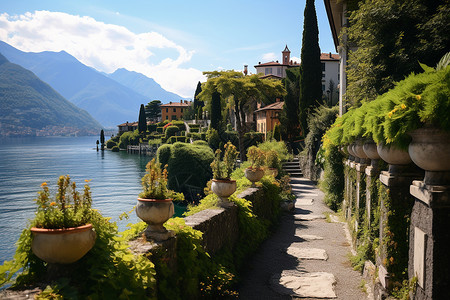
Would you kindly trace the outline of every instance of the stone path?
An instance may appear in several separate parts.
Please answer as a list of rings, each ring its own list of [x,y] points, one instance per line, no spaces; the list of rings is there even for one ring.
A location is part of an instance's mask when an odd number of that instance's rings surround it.
[[[240,299],[325,299],[364,300],[369,298],[361,289],[362,278],[359,272],[353,270],[349,261],[350,245],[347,239],[343,223],[335,222],[327,222],[324,213],[331,212],[323,202],[323,193],[315,187],[311,181],[300,177],[292,177],[291,182],[292,188],[297,197],[294,213],[286,213],[282,216],[279,226],[271,237],[265,241],[249,263],[244,273],[239,291]],[[336,217],[331,219],[337,221]]]

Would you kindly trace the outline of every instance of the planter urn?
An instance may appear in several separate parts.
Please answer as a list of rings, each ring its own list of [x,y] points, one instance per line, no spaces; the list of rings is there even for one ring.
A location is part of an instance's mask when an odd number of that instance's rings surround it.
[[[229,203],[228,197],[232,195],[236,190],[236,182],[235,180],[223,179],[213,179],[212,182],[211,186],[211,190],[219,197],[221,206],[229,206],[230,202]]]
[[[363,149],[363,142],[361,141],[357,141],[357,142],[353,144],[352,149],[356,157],[360,159],[360,163],[362,164],[366,163],[369,158],[365,153]]]
[[[70,264],[79,260],[95,245],[96,235],[91,223],[77,227],[60,229],[49,229],[32,227],[31,230],[33,236],[32,245],[32,250],[35,255],[42,260],[50,264]]]
[[[375,169],[377,169],[377,163],[380,158],[381,160],[381,158],[378,153],[376,143],[373,141],[366,141],[363,145],[363,150],[366,155],[371,161],[371,166]]]
[[[248,180],[252,182],[251,188],[252,187],[256,187],[256,185],[255,183],[259,181],[264,175],[264,170],[260,168],[249,168],[245,169],[245,176]]]
[[[170,219],[174,214],[174,205],[171,199],[166,199],[162,200],[138,198],[138,201],[136,207],[136,213],[138,217],[148,224],[148,226],[144,233],[147,239],[151,239],[157,241],[163,241],[168,239],[174,236],[174,233],[172,231],[168,231],[163,225],[166,221]]]
[[[408,133],[412,137],[412,141],[409,146],[408,151],[412,160],[416,165],[425,170],[425,174],[424,183],[431,185],[450,185],[450,133],[434,128],[421,128]]]
[[[389,173],[397,173],[405,168],[412,163],[412,161],[407,151],[399,149],[393,146],[377,145],[377,151],[379,155],[385,162],[389,164]]]
[[[353,150],[353,144],[351,144],[347,146],[347,151],[349,155],[349,159],[352,160],[356,161],[356,155]]]

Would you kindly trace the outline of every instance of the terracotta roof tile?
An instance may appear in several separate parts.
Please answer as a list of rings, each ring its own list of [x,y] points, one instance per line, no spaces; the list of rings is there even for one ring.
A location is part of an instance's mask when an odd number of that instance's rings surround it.
[[[255,111],[256,112],[267,110],[282,110],[284,103],[284,101],[279,101],[281,102],[276,102],[268,105]]]

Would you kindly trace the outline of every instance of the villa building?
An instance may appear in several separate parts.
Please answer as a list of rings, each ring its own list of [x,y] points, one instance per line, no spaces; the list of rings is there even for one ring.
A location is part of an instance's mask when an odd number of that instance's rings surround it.
[[[265,133],[265,139],[267,136],[267,132],[274,130],[275,124],[280,124],[279,117],[279,113],[281,112],[284,102],[277,98],[276,102],[268,105],[255,111],[256,119],[256,126],[257,132]]]
[[[116,126],[118,126],[118,136],[119,136],[126,132],[131,131],[135,131],[138,127],[138,122],[131,122],[131,123],[127,121],[127,122]]]
[[[338,54],[334,54],[330,53],[321,53],[320,59],[322,66],[322,89],[324,97],[327,97],[331,102],[334,93],[337,93],[340,80],[340,58]],[[290,59],[290,51],[286,45],[285,49],[282,52],[282,63],[275,61],[263,63],[259,62],[255,67],[257,74],[262,74],[262,78],[280,79],[280,80],[286,77],[286,69],[294,67],[298,67],[301,65],[297,62]],[[333,90],[330,91],[330,82],[333,82]]]
[[[162,121],[167,120],[171,121],[174,120],[180,120],[182,119],[184,114],[190,107],[192,103],[192,101],[182,100],[179,101],[181,102],[170,102],[166,104],[161,105],[161,117]]]

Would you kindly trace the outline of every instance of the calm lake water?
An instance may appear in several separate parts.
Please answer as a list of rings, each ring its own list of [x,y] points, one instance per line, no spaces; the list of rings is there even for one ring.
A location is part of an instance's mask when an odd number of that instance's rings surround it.
[[[126,229],[126,224],[139,221],[134,211],[130,215],[130,219],[120,221],[118,217],[121,213],[131,211],[136,203],[137,196],[141,190],[140,181],[145,172],[145,166],[151,157],[128,154],[123,152],[115,153],[110,151],[98,152],[95,149],[97,137],[31,137],[29,138],[0,138],[0,265],[5,260],[11,260],[15,251],[15,243],[30,219],[34,218],[35,206],[35,198],[42,182],[47,182],[51,190],[55,188],[58,176],[68,174],[81,190],[85,179],[91,179],[90,185],[93,199],[93,207],[99,209],[102,214],[117,222],[120,230]]]

